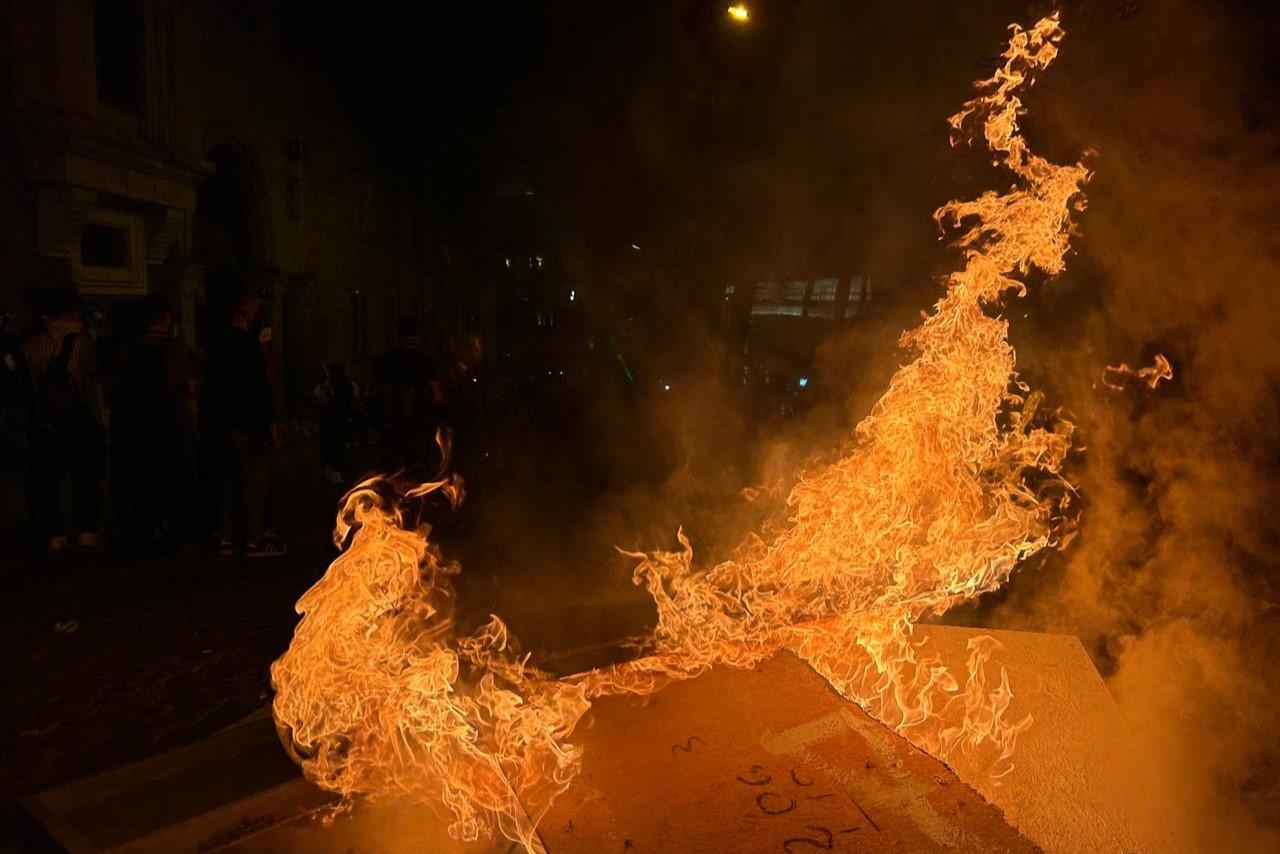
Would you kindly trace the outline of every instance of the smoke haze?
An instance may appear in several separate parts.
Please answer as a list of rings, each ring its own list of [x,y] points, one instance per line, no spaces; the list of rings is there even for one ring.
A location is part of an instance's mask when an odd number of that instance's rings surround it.
[[[627,330],[613,346],[645,364],[643,390],[601,382],[583,405],[580,452],[600,475],[586,493],[561,497],[578,514],[553,535],[538,518],[509,519],[507,553],[522,553],[532,576],[515,599],[645,600],[609,547],[667,547],[683,523],[703,560],[715,559],[767,516],[801,467],[834,451],[904,357],[895,341],[938,296],[938,277],[957,263],[940,244],[929,214],[948,198],[967,198],[1006,179],[947,142],[945,119],[968,97],[971,80],[986,75],[1009,21],[1030,22],[1049,9],[1043,4],[851,4],[811,1],[766,5],[756,46],[734,45],[690,4],[606,8],[541,75],[543,95],[528,107],[548,165],[541,177],[562,256],[593,320]],[[957,619],[1079,635],[1155,767],[1134,786],[1147,808],[1196,850],[1277,845],[1278,699],[1275,514],[1280,410],[1280,297],[1280,160],[1274,52],[1277,16],[1239,4],[1083,1],[1065,4],[1063,56],[1028,97],[1027,133],[1037,151],[1060,163],[1087,155],[1095,173],[1067,274],[1010,306],[1022,375],[1078,421],[1083,449],[1074,465],[1083,511],[1079,535],[1065,550],[1021,569],[999,602],[983,603]],[[742,395],[733,340],[715,320],[725,282],[866,273],[878,284],[873,315],[820,341],[814,352],[815,403],[802,417],[784,421],[762,417]],[[1107,364],[1149,364],[1157,352],[1172,359],[1176,378],[1154,391],[1108,389],[1100,381]],[[740,500],[740,489],[776,486],[755,503]],[[570,32],[581,9],[570,3],[560,11]],[[502,517],[530,495],[503,503]]]

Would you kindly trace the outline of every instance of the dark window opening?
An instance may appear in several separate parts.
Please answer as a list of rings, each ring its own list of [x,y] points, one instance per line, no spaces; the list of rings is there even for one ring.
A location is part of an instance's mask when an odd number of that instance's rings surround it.
[[[143,114],[144,100],[143,33],[143,0],[97,0],[94,4],[94,40],[98,99],[103,103],[138,116]]]
[[[82,233],[80,247],[81,264],[86,267],[117,268],[128,268],[131,262],[129,248],[130,242],[128,229],[98,224],[88,224]]]

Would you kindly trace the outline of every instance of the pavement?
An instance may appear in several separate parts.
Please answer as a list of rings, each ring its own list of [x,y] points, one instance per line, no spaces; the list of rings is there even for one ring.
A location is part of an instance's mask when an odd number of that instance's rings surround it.
[[[5,595],[0,606],[0,680],[9,689],[0,708],[0,802],[206,736],[253,711],[269,699],[268,665],[288,644],[295,621],[294,601],[320,574],[335,554],[327,536],[340,487],[324,484],[309,446],[280,461],[275,480],[276,525],[290,550],[286,556],[272,559],[222,558],[201,548],[170,555],[144,556],[110,548],[74,549],[53,556],[38,548],[24,530],[11,526],[0,545],[6,557],[0,570]]]
[[[325,481],[316,444],[302,435],[273,460],[271,519],[289,553],[274,559],[220,558],[205,546],[167,555],[143,555],[108,546],[49,555],[25,527],[20,491],[10,482],[0,498],[0,648],[0,683],[7,687],[0,714],[0,852],[10,842],[17,798],[205,738],[270,703],[269,665],[286,649],[297,621],[294,603],[323,573],[337,553],[331,542],[334,513],[345,487]],[[549,447],[530,452],[527,438],[518,456],[528,470],[503,464],[469,478],[469,498],[458,516],[441,512],[431,537],[467,569],[457,580],[462,628],[501,613],[528,649],[539,651],[550,670],[577,669],[597,663],[597,649],[615,649],[607,642],[640,631],[653,615],[647,596],[629,583],[629,563],[613,550],[614,535],[599,525],[577,526],[566,506],[580,506],[584,497],[574,477],[555,477],[563,486],[548,485],[548,473],[571,466]],[[582,551],[599,557],[560,571],[552,555]]]

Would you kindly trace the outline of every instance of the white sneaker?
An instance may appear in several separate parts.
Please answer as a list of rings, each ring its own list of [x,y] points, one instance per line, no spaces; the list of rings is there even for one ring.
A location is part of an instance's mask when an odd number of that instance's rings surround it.
[[[287,547],[275,541],[264,540],[258,544],[250,543],[246,543],[244,547],[244,556],[252,558],[260,558],[283,557],[287,552]]]

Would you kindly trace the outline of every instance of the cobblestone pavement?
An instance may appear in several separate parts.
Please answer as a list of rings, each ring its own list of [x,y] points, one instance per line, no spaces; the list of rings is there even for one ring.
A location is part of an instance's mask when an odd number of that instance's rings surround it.
[[[13,828],[16,798],[204,738],[270,702],[269,666],[286,648],[297,620],[293,605],[337,554],[330,541],[334,512],[343,488],[323,481],[315,448],[301,448],[273,466],[273,520],[290,552],[274,559],[220,558],[206,550],[163,557],[141,557],[112,549],[76,550],[53,556],[32,546],[28,532],[14,529],[22,514],[11,500],[0,523],[0,650],[0,681],[6,688],[0,711],[0,852]],[[609,641],[638,632],[652,616],[652,603],[629,582],[630,562],[613,550],[614,533],[578,523],[563,507],[574,504],[580,487],[571,476],[546,483],[547,454],[524,454],[540,466],[513,477],[509,465],[498,468],[487,484],[479,477],[461,515],[441,517],[431,537],[468,569],[458,578],[461,623],[475,625],[498,612],[539,657],[550,669],[589,667]],[[533,554],[592,554],[590,570],[536,570]],[[593,593],[587,575],[608,573],[610,594]]]
[[[286,649],[297,621],[294,605],[337,554],[330,541],[335,508],[344,488],[324,481],[317,450],[301,441],[272,464],[272,521],[289,547],[288,556],[274,559],[220,558],[208,551],[149,558],[112,549],[76,550],[54,556],[34,547],[22,525],[21,490],[9,482],[0,498],[0,681],[6,689],[0,700],[0,852],[6,851],[17,824],[16,801],[23,796],[207,737],[270,702],[269,665]],[[499,613],[538,663],[557,673],[581,669],[622,655],[615,641],[640,632],[654,618],[651,599],[631,582],[632,561],[615,550],[665,542],[682,522],[719,505],[699,494],[680,506],[654,500],[660,479],[647,486],[621,484],[584,464],[574,441],[522,435],[458,465],[467,475],[468,498],[457,515],[441,507],[425,511],[436,526],[430,537],[465,568],[456,578],[460,626],[464,632]]]
[[[198,552],[165,557],[140,557],[107,549],[70,551],[53,557],[29,546],[25,537],[6,536],[0,578],[5,590],[0,606],[0,681],[7,694],[0,707],[0,802],[205,736],[245,715],[268,700],[270,662],[285,649],[296,621],[292,605],[334,555],[328,536],[338,489],[321,486],[315,462],[305,454],[280,468],[274,504],[281,510],[276,523],[291,550],[284,558],[257,560]]]

